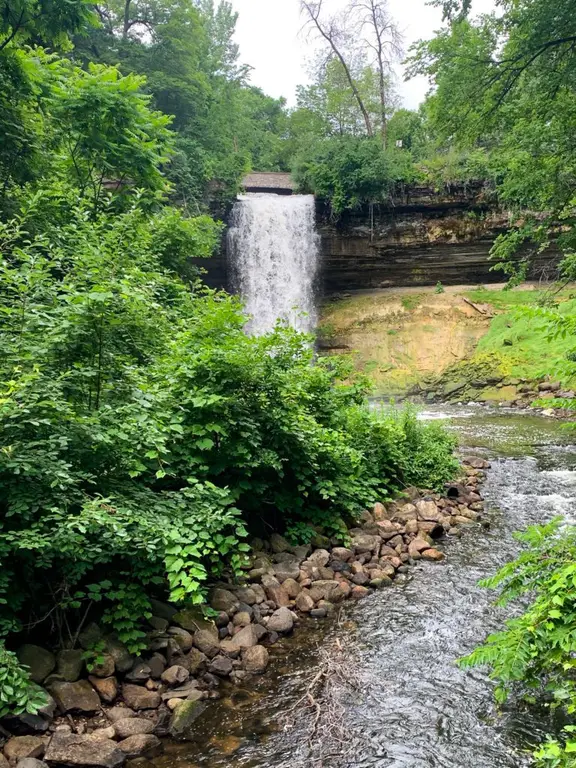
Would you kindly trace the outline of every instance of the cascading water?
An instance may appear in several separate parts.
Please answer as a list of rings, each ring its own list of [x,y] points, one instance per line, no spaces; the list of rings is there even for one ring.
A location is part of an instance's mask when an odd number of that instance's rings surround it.
[[[319,261],[318,237],[315,227],[315,209],[313,195],[248,194],[239,198],[232,211],[232,223],[228,235],[228,249],[234,274],[233,286],[243,299],[250,319],[246,327],[249,333],[260,335],[274,328],[278,320],[301,331],[312,331],[316,323],[314,287]]]

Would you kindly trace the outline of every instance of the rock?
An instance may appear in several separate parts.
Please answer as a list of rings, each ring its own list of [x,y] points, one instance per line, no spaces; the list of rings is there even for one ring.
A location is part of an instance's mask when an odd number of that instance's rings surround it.
[[[36,645],[30,644],[24,644],[16,652],[18,659],[22,665],[28,667],[30,678],[37,683],[42,683],[45,679],[54,669],[56,665],[56,659],[54,655],[46,649]]]
[[[312,582],[310,589],[310,596],[314,602],[324,599],[330,600],[333,593],[338,587],[338,582],[331,580],[320,580]]]
[[[490,463],[480,457],[474,456],[469,456],[462,459],[463,464],[467,465],[475,469],[485,469],[490,468]]]
[[[234,591],[239,602],[243,602],[251,606],[262,601],[258,599],[257,591],[252,587],[242,587]]]
[[[60,650],[57,656],[57,664],[56,669],[57,673],[64,681],[73,682],[77,681],[80,677],[82,673],[84,665],[83,652],[81,649]]]
[[[178,664],[185,667],[190,673],[192,675],[196,674],[201,667],[206,663],[207,659],[206,655],[196,648],[192,648],[186,655],[178,659]]]
[[[172,626],[168,629],[168,633],[174,638],[182,650],[183,652],[187,652],[192,648],[193,644],[193,638],[191,633],[185,629],[181,627]]]
[[[262,674],[266,669],[269,663],[269,654],[266,648],[261,645],[257,645],[243,650],[242,655],[242,663],[245,670],[252,674]]]
[[[159,653],[155,653],[148,661],[148,665],[150,669],[151,673],[151,677],[155,679],[159,679],[166,667],[166,661],[163,655]]]
[[[103,634],[101,628],[94,622],[90,622],[78,636],[79,645],[85,650],[92,650],[103,638]]]
[[[175,686],[183,684],[189,679],[190,673],[186,668],[180,665],[173,665],[164,671],[161,676],[161,680],[169,686]]]
[[[141,734],[149,734],[154,731],[155,725],[152,721],[146,718],[136,717],[119,719],[113,726],[115,735],[118,739],[122,740],[134,735]]]
[[[126,756],[112,740],[93,740],[88,736],[73,734],[55,733],[52,738],[46,751],[45,760],[50,764],[73,766],[91,766],[91,768],[115,768],[123,764]]]
[[[129,652],[125,645],[118,638],[111,634],[106,640],[106,649],[108,653],[114,660],[116,670],[121,673],[125,673],[132,669],[134,662],[134,658]]]
[[[347,562],[353,558],[354,554],[352,550],[348,548],[342,547],[335,547],[332,551],[332,558],[340,561]]]
[[[173,711],[169,726],[170,735],[174,738],[181,738],[190,728],[194,722],[205,709],[207,705],[201,701],[189,701],[185,700]]]
[[[294,579],[289,578],[284,581],[282,585],[284,589],[287,593],[290,599],[295,599],[300,592],[302,588],[300,584]]]
[[[251,616],[248,612],[242,611],[235,614],[233,618],[233,622],[232,622],[235,627],[243,627],[249,625],[251,622]]]
[[[325,549],[318,549],[311,553],[305,562],[305,564],[310,565],[314,567],[323,567],[327,565],[330,559],[330,553]]]
[[[209,663],[208,671],[212,674],[218,675],[220,677],[228,677],[232,671],[233,667],[232,661],[227,657],[222,655],[218,655]]]
[[[170,604],[150,597],[149,603],[150,602],[152,613],[155,616],[165,619],[170,623],[178,612],[177,608]]]
[[[109,726],[105,728],[100,728],[87,735],[93,740],[106,740],[115,738],[115,731],[113,726]]]
[[[99,653],[99,658],[101,659],[100,663],[92,665],[90,671],[91,675],[104,678],[111,677],[115,672],[115,663],[113,658],[110,654],[100,655]]]
[[[430,548],[422,552],[421,555],[422,559],[433,561],[439,561],[444,559],[445,557],[444,553],[434,548]]]
[[[389,586],[393,583],[391,577],[384,575],[378,575],[377,577],[372,578],[369,583],[369,586],[375,589],[379,589],[385,586]]]
[[[194,680],[179,688],[162,693],[162,700],[166,702],[172,700],[182,700],[197,701],[205,698],[204,692],[198,689],[198,681]]]
[[[97,692],[101,700],[107,703],[112,703],[117,698],[118,692],[118,684],[115,677],[104,678],[100,678],[93,676],[89,676],[88,680]]]
[[[149,758],[157,756],[162,753],[163,749],[160,739],[155,735],[148,733],[149,734],[139,733],[131,736],[119,742],[118,747],[128,758],[145,757]]]
[[[409,553],[413,558],[414,554],[419,554],[425,550],[431,548],[431,543],[422,537],[418,536],[409,543],[408,550]]]
[[[267,597],[274,603],[280,607],[284,607],[288,606],[290,599],[287,590],[273,577],[268,577],[265,582],[263,581],[264,586]]]
[[[130,718],[137,717],[134,711],[127,707],[116,706],[109,709],[105,712],[108,719],[111,723],[115,723],[120,720]]]
[[[363,586],[356,585],[352,588],[351,593],[351,597],[354,599],[361,599],[365,597],[370,593],[369,589]]]
[[[285,538],[275,532],[270,538],[270,544],[271,548],[274,553],[279,553],[288,552],[291,550],[291,546]]]
[[[351,543],[357,554],[374,552],[380,546],[381,542],[379,537],[363,533],[353,535]]]
[[[30,735],[14,736],[8,739],[4,746],[4,755],[10,762],[14,762],[24,758],[40,758],[44,753],[46,744],[42,737]]]
[[[127,683],[122,686],[122,695],[124,700],[128,707],[137,711],[149,709],[155,709],[161,704],[161,695],[154,691],[150,691],[138,685]]]
[[[379,521],[376,525],[379,536],[386,541],[396,535],[398,531],[399,524],[393,522],[389,520],[382,520],[384,521]],[[407,524],[412,521],[409,520]]]
[[[148,622],[153,629],[159,631],[163,632],[167,631],[169,624],[168,620],[156,616],[152,616],[148,618]]]
[[[16,765],[16,768],[48,768],[47,764],[41,760],[34,758],[29,757],[20,759]],[[8,768],[9,762],[4,759],[0,753],[0,768]]]
[[[468,384],[467,380],[463,379],[451,382],[448,382],[444,385],[443,394],[444,397],[448,397],[457,393],[466,388]]]
[[[439,518],[441,517],[442,513],[438,508],[435,502],[431,500],[418,500],[415,505],[420,520],[427,521],[438,522]]]
[[[411,503],[408,503],[403,505],[395,511],[393,519],[405,525],[409,520],[417,519],[418,515],[417,509],[415,505]]]
[[[144,682],[151,677],[151,668],[144,660],[137,660],[128,672],[125,677],[126,680],[130,682]]]
[[[278,563],[273,568],[275,576],[281,584],[288,579],[298,579],[300,572],[300,564],[294,559],[289,561]]]
[[[372,517],[375,522],[381,521],[387,519],[388,515],[386,508],[382,503],[376,502],[373,507],[372,512]]]
[[[59,708],[63,713],[74,712],[82,712],[91,713],[99,710],[101,706],[99,696],[87,680],[73,682],[57,682],[50,686],[50,692],[54,698]]]
[[[195,647],[209,658],[216,656],[219,652],[219,639],[217,633],[215,636],[211,631],[205,630],[200,630],[195,633],[193,638]]]
[[[279,607],[271,616],[267,625],[267,629],[281,634],[290,632],[293,628],[294,620],[292,613],[285,607]]]
[[[233,593],[228,590],[220,588],[215,588],[212,593],[210,600],[210,604],[213,609],[217,611],[224,611],[229,614],[233,614],[237,609],[239,601],[237,597]]]
[[[251,624],[245,627],[233,636],[229,642],[233,645],[233,647],[239,650],[243,648],[251,647],[257,644],[258,640],[257,632],[254,625]]]
[[[310,595],[309,591],[301,591],[297,596],[295,600],[295,604],[298,610],[302,612],[307,613],[311,611],[314,607],[314,601]]]
[[[359,585],[365,585],[370,580],[368,575],[364,572],[360,572],[353,575],[352,580],[354,584]]]
[[[319,619],[324,618],[327,616],[327,610],[324,608],[315,608],[310,611],[310,617],[315,619]]]

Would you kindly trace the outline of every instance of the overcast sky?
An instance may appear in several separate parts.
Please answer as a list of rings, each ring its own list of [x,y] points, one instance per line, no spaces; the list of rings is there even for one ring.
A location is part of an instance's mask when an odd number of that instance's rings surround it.
[[[296,85],[308,82],[307,62],[312,52],[312,43],[300,34],[302,19],[299,12],[299,0],[230,0],[239,14],[236,39],[240,45],[242,61],[253,67],[251,81],[270,95],[277,97],[284,96],[290,104],[294,104]],[[416,40],[431,37],[441,23],[441,11],[427,6],[426,0],[389,0],[389,7],[405,37],[406,48]],[[399,71],[398,88],[405,107],[414,108],[423,100],[428,87],[425,78],[417,78],[404,83]],[[493,0],[474,0],[474,13],[490,11],[493,6]],[[324,0],[327,11],[337,10],[345,4],[345,0]]]

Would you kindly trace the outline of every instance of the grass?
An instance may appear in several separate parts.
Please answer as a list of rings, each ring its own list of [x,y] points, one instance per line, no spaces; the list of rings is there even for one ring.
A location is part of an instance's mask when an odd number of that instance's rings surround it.
[[[422,294],[410,294],[402,297],[401,302],[402,306],[407,310],[410,311],[418,307],[421,302],[422,298]]]

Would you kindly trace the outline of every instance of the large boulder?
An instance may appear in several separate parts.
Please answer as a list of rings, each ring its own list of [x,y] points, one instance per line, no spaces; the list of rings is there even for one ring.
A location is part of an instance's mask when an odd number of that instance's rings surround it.
[[[54,655],[46,649],[36,645],[30,644],[24,644],[17,651],[17,657],[21,664],[28,667],[30,678],[37,683],[42,683],[46,678],[54,669],[56,665],[56,659]]]
[[[12,763],[24,758],[35,758],[42,757],[45,751],[45,742],[42,737],[29,735],[23,736],[15,736],[9,739],[4,746],[4,755]]]
[[[288,552],[291,550],[291,546],[287,540],[284,537],[274,532],[270,538],[270,543],[273,553],[279,553]]]
[[[425,521],[438,522],[443,514],[436,504],[433,500],[420,500],[415,503],[419,519]]]
[[[155,709],[161,704],[161,696],[155,691],[150,691],[143,687],[132,684],[124,684],[122,687],[122,695],[124,700],[128,707],[137,711],[149,709]]]
[[[112,740],[93,740],[88,736],[64,733],[54,733],[46,751],[44,759],[49,764],[57,766],[76,766],[96,768],[116,768],[124,763],[126,756]]]
[[[275,564],[273,568],[275,576],[281,584],[288,579],[298,579],[300,574],[300,566],[297,560],[293,559]]]
[[[338,587],[338,582],[331,580],[320,580],[312,582],[309,592],[310,596],[315,603],[322,599],[330,600],[333,593]]]
[[[268,632],[287,633],[293,629],[294,621],[292,613],[285,607],[281,607],[275,611],[270,617],[267,626]]]
[[[80,649],[64,649],[59,652],[57,658],[57,665],[56,670],[58,675],[68,682],[75,682],[80,678],[84,665],[83,651]]]
[[[269,661],[269,654],[266,648],[261,645],[257,645],[246,649],[242,653],[242,663],[245,670],[250,673],[255,674],[260,674],[266,671]]]
[[[137,734],[148,734],[154,731],[154,724],[150,719],[139,717],[127,717],[119,720],[115,722],[113,727],[116,738],[121,740]]]
[[[206,708],[206,704],[201,700],[193,701],[189,700],[185,700],[177,706],[172,715],[169,725],[169,730],[170,734],[173,738],[182,739],[190,729],[193,724]]]
[[[62,713],[77,712],[91,713],[99,710],[101,706],[99,696],[87,680],[73,682],[56,682],[51,685],[49,689],[57,704]]]
[[[374,552],[381,545],[381,540],[379,536],[374,536],[363,533],[357,533],[352,537],[351,542],[352,547],[354,548],[357,554]]]
[[[199,630],[194,635],[193,639],[195,647],[209,658],[211,658],[217,655],[219,651],[219,642],[218,633],[215,634],[208,630]]]
[[[161,681],[170,686],[175,686],[183,684],[189,679],[190,673],[186,668],[180,665],[173,665],[164,671],[161,676]]]
[[[109,704],[113,703],[117,697],[118,693],[118,683],[115,677],[101,678],[90,675],[88,679],[97,692],[102,701]]]
[[[220,588],[216,588],[212,593],[210,600],[210,604],[213,609],[217,611],[224,611],[229,614],[234,612],[238,609],[239,600],[233,593],[228,590]]]
[[[112,658],[115,664],[115,668],[118,672],[125,673],[129,671],[133,667],[135,659],[129,652],[127,648],[114,634],[106,638],[106,651]]]
[[[148,733],[149,734],[140,733],[128,737],[118,743],[118,748],[129,758],[148,757],[146,758],[154,757],[162,753],[163,749],[160,739],[155,735]]]
[[[192,675],[196,674],[199,670],[207,661],[207,656],[198,649],[193,647],[188,654],[179,660],[179,664],[185,667],[190,673]]]
[[[258,643],[258,634],[254,624],[250,624],[242,629],[232,637],[228,643],[235,648],[239,650],[253,646]]]

